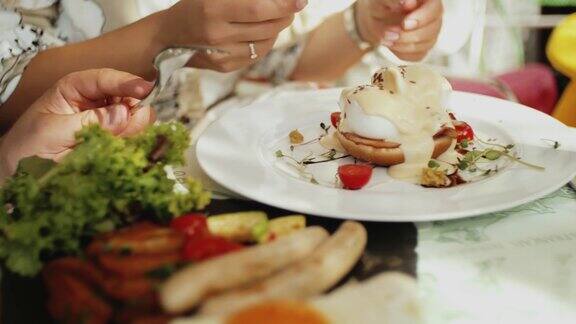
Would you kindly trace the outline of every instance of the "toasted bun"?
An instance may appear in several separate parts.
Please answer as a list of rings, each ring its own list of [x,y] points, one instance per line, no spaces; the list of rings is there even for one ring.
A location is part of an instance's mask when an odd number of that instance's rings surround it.
[[[382,166],[389,166],[399,164],[404,162],[404,155],[401,147],[393,148],[380,148],[366,144],[360,144],[349,139],[337,130],[336,135],[339,141],[346,151],[353,157]],[[434,159],[449,149],[452,143],[453,138],[449,134],[447,135],[436,136],[434,139],[435,143],[435,148],[433,154]]]

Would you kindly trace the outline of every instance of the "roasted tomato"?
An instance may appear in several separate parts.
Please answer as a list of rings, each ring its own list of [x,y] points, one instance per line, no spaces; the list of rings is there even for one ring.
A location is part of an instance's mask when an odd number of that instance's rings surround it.
[[[470,125],[465,122],[459,121],[453,122],[453,123],[457,133],[457,142],[459,143],[465,140],[469,141],[473,141],[474,137],[474,132]]]
[[[166,266],[174,265],[182,260],[180,254],[177,250],[176,252],[160,254],[147,254],[125,255],[112,254],[112,253],[99,255],[96,260],[101,269],[110,274],[126,278],[130,278],[136,276],[144,275],[156,269]]]
[[[206,236],[209,232],[207,224],[207,220],[205,215],[200,213],[195,213],[182,216],[172,219],[170,224],[171,228],[177,231],[184,233],[188,237],[201,236]]]
[[[88,284],[72,275],[61,273],[51,273],[48,278],[45,277],[47,289],[50,296],[46,305],[48,310],[52,317],[63,323],[78,323],[103,324],[108,322],[112,315],[112,307],[102,299],[92,289]]]
[[[133,278],[117,277],[112,276],[108,278],[103,287],[102,287],[106,295],[117,300],[128,302],[146,299],[154,296],[155,288],[158,284],[158,280],[153,280],[144,276],[134,277]]]
[[[338,127],[340,122],[341,116],[341,112],[336,112],[332,113],[330,117],[331,117],[331,124],[336,128]]]
[[[208,236],[189,240],[186,244],[183,251],[183,259],[191,261],[200,261],[241,249],[244,247],[237,243],[233,242],[221,237],[206,235]]]
[[[124,254],[128,253],[135,254],[160,254],[180,251],[184,243],[184,235],[171,229],[145,222],[139,223],[127,228],[101,236],[93,241],[89,246],[87,250],[88,255],[93,256],[104,253],[115,253]]]
[[[54,274],[66,274],[74,277],[92,286],[100,286],[104,283],[105,279],[104,275],[100,269],[96,268],[93,264],[81,259],[72,257],[64,257],[50,262],[43,268],[42,275],[48,283],[50,277]]]
[[[369,165],[355,164],[350,164],[346,165],[343,165],[338,168],[338,175],[345,189],[356,190],[363,188],[369,181],[372,175],[373,167]]]

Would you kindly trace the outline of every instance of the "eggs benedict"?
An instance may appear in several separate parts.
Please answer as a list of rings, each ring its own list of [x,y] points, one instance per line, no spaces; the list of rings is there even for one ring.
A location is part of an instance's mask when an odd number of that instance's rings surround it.
[[[420,65],[381,68],[373,75],[371,84],[343,90],[340,100],[341,111],[334,136],[347,153],[359,159],[378,165],[389,167],[388,172],[391,177],[401,180],[421,184],[423,173],[432,158],[451,164],[456,164],[458,155],[456,151],[456,132],[450,115],[445,108],[445,100],[452,89],[448,81],[430,68]]]

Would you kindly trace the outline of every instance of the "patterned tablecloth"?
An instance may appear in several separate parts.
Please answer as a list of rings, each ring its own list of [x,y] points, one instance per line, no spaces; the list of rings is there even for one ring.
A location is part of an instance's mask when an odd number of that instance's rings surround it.
[[[428,323],[457,323],[461,324],[476,323],[576,323],[576,192],[567,186],[553,194],[534,202],[510,210],[464,220],[426,223],[418,224],[417,271]]]

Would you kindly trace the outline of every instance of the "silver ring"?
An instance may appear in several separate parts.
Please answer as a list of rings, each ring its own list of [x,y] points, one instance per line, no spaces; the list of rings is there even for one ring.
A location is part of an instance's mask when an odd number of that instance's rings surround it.
[[[258,58],[258,55],[256,51],[255,44],[254,42],[251,42],[247,45],[249,46],[250,54],[250,59],[254,60]]]

